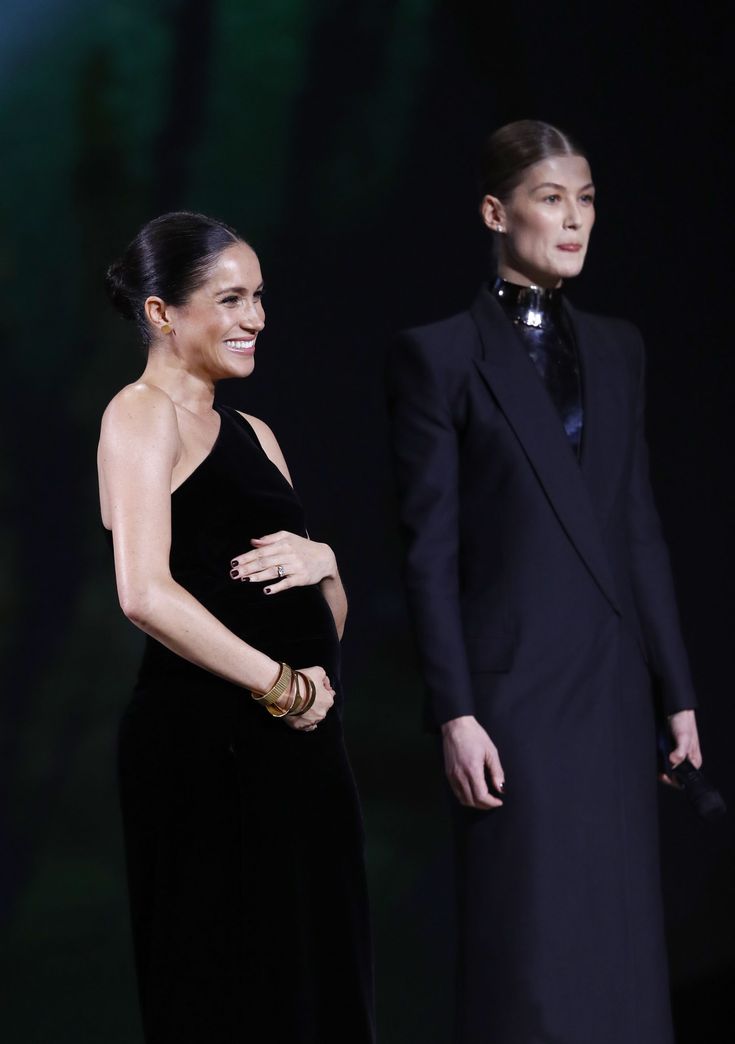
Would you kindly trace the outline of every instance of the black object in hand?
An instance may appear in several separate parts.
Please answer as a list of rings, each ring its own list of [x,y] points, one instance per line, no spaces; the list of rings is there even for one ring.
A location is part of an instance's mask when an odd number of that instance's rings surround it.
[[[726,813],[727,807],[719,791],[703,776],[702,772],[694,767],[689,760],[685,759],[682,763],[675,768],[669,766],[666,771],[671,776],[680,784],[699,816],[708,821],[716,820]]]

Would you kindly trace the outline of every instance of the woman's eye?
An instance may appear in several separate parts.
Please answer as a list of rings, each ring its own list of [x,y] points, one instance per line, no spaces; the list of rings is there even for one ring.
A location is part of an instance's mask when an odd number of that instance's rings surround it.
[[[553,203],[557,202],[561,197],[557,194],[552,194],[544,198],[544,202],[549,202]]]
[[[594,196],[590,194],[585,194],[580,197],[581,202],[587,205],[590,205],[594,203]]]
[[[231,304],[236,303],[240,299],[235,295],[231,295],[222,299],[220,303],[225,304]]]

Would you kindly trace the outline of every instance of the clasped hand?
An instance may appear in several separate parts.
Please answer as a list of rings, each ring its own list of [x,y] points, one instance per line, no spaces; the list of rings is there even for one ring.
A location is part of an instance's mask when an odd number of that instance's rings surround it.
[[[277,581],[264,589],[266,594],[274,594],[294,587],[314,585],[334,574],[336,567],[335,557],[329,545],[311,540],[286,531],[281,531],[252,540],[253,549],[232,559],[230,575],[234,581]]]
[[[323,720],[334,703],[335,693],[330,680],[323,668],[319,666],[301,669],[301,673],[309,676],[316,686],[317,695],[313,705],[307,712],[296,717],[286,717],[282,720],[291,728],[297,731],[309,732],[314,731],[319,723]],[[288,696],[288,705],[292,703],[296,695],[297,677],[295,673]]]

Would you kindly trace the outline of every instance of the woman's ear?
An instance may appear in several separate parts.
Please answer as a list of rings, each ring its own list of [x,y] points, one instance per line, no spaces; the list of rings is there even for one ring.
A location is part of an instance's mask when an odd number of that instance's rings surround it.
[[[501,233],[506,231],[506,215],[504,205],[498,198],[491,195],[486,195],[482,200],[480,207],[480,212],[482,219],[486,226],[492,231]]]
[[[172,332],[171,324],[169,319],[164,301],[161,298],[152,296],[146,299],[144,306],[145,313],[147,318],[157,333],[168,334]]]

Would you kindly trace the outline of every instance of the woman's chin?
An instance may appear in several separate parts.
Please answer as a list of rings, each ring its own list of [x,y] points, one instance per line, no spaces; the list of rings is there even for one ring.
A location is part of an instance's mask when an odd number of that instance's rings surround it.
[[[563,261],[555,266],[556,275],[559,280],[565,280],[573,278],[580,274],[584,265],[584,256],[580,257],[572,257]]]
[[[224,378],[244,378],[250,376],[254,370],[255,366],[255,359],[253,354],[247,356],[243,356],[239,358],[235,357],[229,359],[228,364],[225,368]]]

